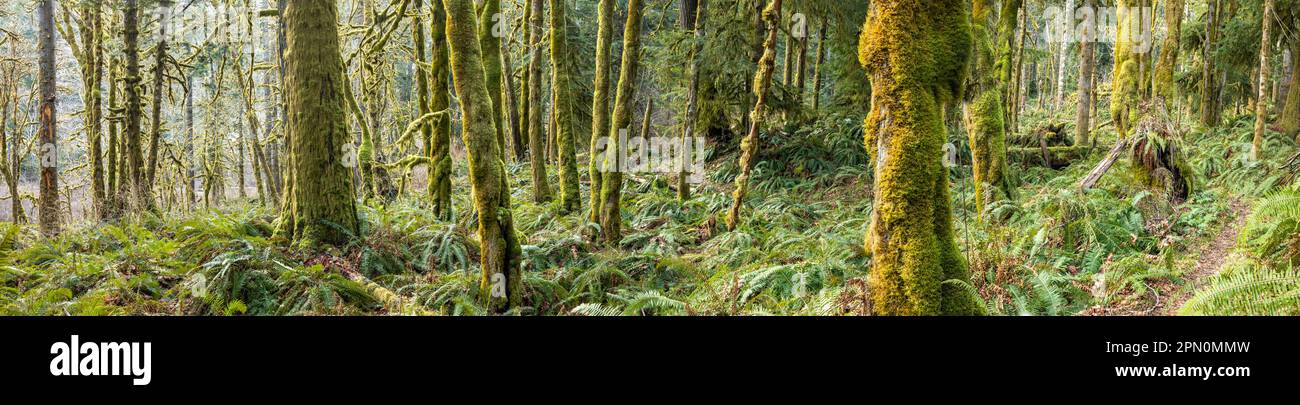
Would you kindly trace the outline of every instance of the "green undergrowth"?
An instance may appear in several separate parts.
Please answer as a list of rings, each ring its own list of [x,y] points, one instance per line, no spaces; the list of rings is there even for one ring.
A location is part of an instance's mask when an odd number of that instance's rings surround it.
[[[858,118],[827,117],[804,126],[792,125],[765,133],[751,191],[737,231],[726,232],[719,215],[727,210],[730,182],[738,172],[733,154],[714,151],[705,182],[688,202],[677,201],[671,178],[653,175],[628,175],[624,198],[625,237],[617,247],[590,242],[600,229],[583,215],[560,215],[557,204],[532,204],[527,165],[510,164],[515,220],[523,246],[524,307],[513,311],[523,315],[834,315],[868,314],[870,254],[861,247],[871,212],[872,177]],[[43,239],[29,226],[0,225],[0,315],[256,315],[421,314],[478,315],[487,313],[478,294],[478,247],[467,193],[453,193],[454,217],[449,222],[436,219],[422,191],[408,190],[407,195],[383,207],[371,202],[361,207],[361,232],[346,246],[321,250],[296,249],[272,236],[273,211],[249,200],[213,210],[140,217],[72,230],[54,239]],[[971,280],[947,280],[977,296],[994,315],[1072,315],[1098,308],[1150,306],[1162,283],[1181,284],[1192,247],[1224,226],[1234,199],[1256,203],[1234,264],[1183,309],[1188,313],[1267,313],[1296,309],[1297,281],[1292,265],[1300,258],[1299,217],[1284,161],[1294,142],[1270,136],[1263,162],[1244,161],[1250,119],[1231,121],[1217,132],[1187,131],[1188,156],[1201,187],[1179,204],[1129,178],[1128,159],[1122,159],[1095,189],[1080,193],[1076,184],[1100,159],[1115,135],[1102,131],[1098,149],[1059,171],[1009,162],[1017,196],[987,207],[988,224],[977,221],[967,165],[951,169],[957,239],[971,267]],[[453,189],[466,190],[464,169],[457,168]],[[953,137],[965,161],[970,157],[960,135]],[[1241,304],[1244,295],[1263,303]]]

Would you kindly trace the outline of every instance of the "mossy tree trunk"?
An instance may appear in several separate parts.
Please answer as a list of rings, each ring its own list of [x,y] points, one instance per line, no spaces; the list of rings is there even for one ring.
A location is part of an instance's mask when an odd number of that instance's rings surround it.
[[[619,131],[629,131],[634,107],[635,86],[640,68],[642,10],[643,0],[630,0],[623,36],[623,51],[614,105],[614,110],[605,153],[604,170],[601,175],[602,182],[600,223],[605,242],[611,245],[616,245],[622,240],[621,221],[622,158],[623,154]]]
[[[161,0],[158,5],[160,18],[158,32],[158,40],[154,50],[155,64],[153,72],[153,88],[152,93],[153,99],[151,115],[151,133],[145,177],[146,187],[152,190],[156,177],[158,150],[161,136],[162,104],[166,98],[162,95],[165,83],[164,71],[167,63],[168,35],[166,30],[170,16],[171,4],[170,0]],[[145,201],[150,209],[154,208],[152,198]]]
[[[1005,80],[1000,80],[1002,75],[1011,73],[1006,69],[1011,66],[1016,23],[1015,14],[1020,5],[1014,1],[1003,2],[1002,18],[998,21],[997,38],[990,38],[988,27],[992,24],[992,4],[976,1],[972,10],[974,52],[967,92],[969,97],[964,103],[963,114],[971,148],[976,210],[982,220],[986,220],[983,213],[990,204],[1010,198],[1013,191],[1007,174],[1005,123],[1002,97],[1008,87]],[[1001,44],[995,54],[994,43]]]
[[[815,61],[812,88],[812,111],[815,116],[820,110],[820,94],[822,86],[823,66],[827,54],[826,47],[826,36],[829,23],[824,21],[819,29],[818,40],[818,48]]]
[[[757,153],[760,127],[766,113],[769,86],[772,79],[775,59],[777,36],[780,30],[782,0],[772,0],[763,11],[763,18],[766,23],[767,38],[764,42],[764,50],[759,62],[758,70],[755,75],[753,88],[756,101],[750,115],[750,121],[747,134],[741,143],[740,174],[736,177],[731,208],[725,220],[728,230],[734,230],[738,226],[740,214],[748,189],[748,185]]]
[[[359,233],[353,180],[343,152],[350,139],[346,117],[343,83],[347,78],[344,72],[337,26],[337,9],[335,0],[287,3],[283,15],[287,45],[284,57],[287,100],[288,131],[291,141],[289,155],[289,194],[285,200],[286,211],[281,213],[280,232],[294,240],[309,245],[320,243],[340,245]]]
[[[42,235],[49,237],[57,235],[60,231],[58,196],[57,113],[56,65],[53,15],[54,11],[53,0],[42,0],[37,4],[39,61],[39,72],[38,81],[40,105],[39,114],[38,142],[39,146],[37,159],[40,164],[39,209],[39,225]],[[18,195],[10,195],[14,199],[19,199]]]
[[[414,42],[418,69],[416,73],[416,86],[418,109],[421,116],[436,112],[440,114],[422,124],[421,133],[425,148],[424,153],[428,160],[427,190],[433,203],[434,215],[441,220],[450,220],[452,215],[450,178],[452,169],[450,153],[450,116],[444,112],[449,106],[447,53],[445,40],[431,40],[432,61],[427,59],[425,51],[426,43],[423,7],[424,0],[413,0],[415,13],[412,18]],[[431,35],[445,35],[445,13],[440,0],[433,0],[430,6]],[[430,77],[433,84],[431,94]]]
[[[1300,35],[1294,35],[1291,40],[1290,50],[1292,62],[1290,69],[1291,74],[1285,98],[1285,104],[1279,119],[1279,125],[1284,134],[1290,136],[1294,136],[1300,133],[1300,68],[1295,65],[1300,65]]]
[[[119,120],[109,120],[109,125],[106,156],[103,156],[105,176],[105,202],[104,209],[100,216],[104,219],[116,218],[120,213],[120,209],[123,196],[119,191],[118,183],[120,180],[118,176],[119,135]],[[107,84],[108,98],[108,108],[110,112],[121,109],[118,98],[119,90],[119,58],[110,56],[108,65],[109,79]]]
[[[1257,96],[1255,100],[1255,118],[1254,133],[1250,155],[1251,161],[1258,161],[1262,151],[1264,134],[1268,117],[1268,95],[1272,42],[1271,34],[1272,18],[1275,0],[1264,0],[1264,9],[1261,23],[1262,27],[1261,41],[1259,51],[1259,68],[1257,84]]]
[[[685,146],[694,136],[699,115],[699,74],[700,66],[699,53],[704,44],[705,29],[704,24],[707,14],[707,0],[682,0],[681,21],[682,29],[693,32],[692,40],[689,51],[687,71],[687,102],[680,144]],[[678,200],[683,202],[691,198],[689,163],[692,156],[682,155],[677,158],[681,168],[678,174],[677,185],[677,192]],[[697,154],[703,151],[692,151]]]
[[[1140,15],[1131,8],[1131,0],[1116,0],[1116,18],[1117,24],[1114,51],[1114,60],[1111,104],[1110,111],[1118,136],[1123,139],[1129,135],[1135,120],[1136,107],[1139,101],[1139,78],[1138,59],[1133,48],[1137,33],[1132,30],[1140,27]]]
[[[447,13],[446,32],[455,89],[459,97],[464,115],[464,130],[462,134],[467,150],[474,205],[478,215],[482,275],[480,287],[492,311],[500,313],[519,305],[522,298],[522,283],[520,271],[521,249],[518,242],[510,208],[510,193],[503,160],[499,156],[502,145],[498,144],[493,121],[497,119],[492,108],[480,49],[475,38],[475,19],[471,0],[442,0]]]
[[[944,282],[948,280],[968,281],[967,267],[955,243],[952,226],[948,176],[940,161],[945,135],[942,108],[960,94],[972,44],[967,3],[962,0],[899,0],[872,3],[859,43],[859,60],[870,76],[872,85],[872,108],[864,123],[864,141],[875,167],[873,213],[865,244],[873,257],[870,278],[873,312],[879,315],[967,315],[985,312],[958,287]]]
[[[495,131],[502,158],[504,159],[505,141],[503,125],[505,121],[502,106],[502,95],[503,91],[502,80],[503,75],[501,53],[501,36],[496,27],[497,23],[504,24],[504,21],[499,21],[500,7],[500,0],[480,0],[479,24],[477,30],[491,104],[493,112]]]
[[[1165,7],[1165,21],[1167,34],[1161,47],[1161,51],[1158,62],[1155,68],[1155,77],[1153,83],[1153,94],[1164,99],[1167,106],[1171,106],[1176,98],[1176,91],[1174,79],[1174,74],[1178,65],[1181,27],[1184,9],[1184,0],[1167,0]]]
[[[595,53],[595,69],[593,87],[592,126],[589,147],[590,217],[590,222],[600,223],[602,176],[601,165],[604,159],[597,147],[597,140],[610,134],[609,110],[610,96],[611,54],[613,29],[614,0],[600,0],[598,8],[598,23]]]
[[[151,199],[148,192],[149,188],[144,177],[145,168],[141,148],[142,97],[139,92],[141,78],[138,47],[139,27],[139,12],[137,0],[126,0],[125,4],[123,25],[124,29],[124,53],[126,60],[126,75],[124,79],[124,86],[126,98],[125,125],[122,135],[125,146],[125,165],[121,168],[126,175],[120,179],[130,191],[126,206],[130,209],[138,209],[147,207]]]
[[[552,96],[552,106],[556,132],[557,162],[559,178],[559,208],[562,215],[581,210],[581,196],[576,158],[576,143],[573,130],[573,116],[570,69],[568,64],[567,21],[565,0],[550,0],[551,10],[550,28]],[[503,137],[500,145],[505,145]]]
[[[1217,125],[1217,118],[1215,113],[1217,101],[1214,95],[1215,60],[1214,55],[1218,34],[1220,5],[1218,0],[1206,0],[1207,10],[1205,15],[1207,34],[1202,49],[1202,64],[1200,96],[1200,122],[1202,126],[1212,127]]]
[[[543,5],[543,0],[530,0],[530,14],[526,30],[527,44],[529,50],[530,58],[527,70],[528,128],[529,150],[533,188],[533,202],[542,203],[549,201],[551,197],[546,172],[545,129],[543,121],[543,111],[541,101],[542,92],[541,83],[541,52]]]

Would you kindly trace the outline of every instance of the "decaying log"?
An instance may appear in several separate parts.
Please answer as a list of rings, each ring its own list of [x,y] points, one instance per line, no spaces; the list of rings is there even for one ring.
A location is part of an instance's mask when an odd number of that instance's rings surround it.
[[[1118,158],[1122,156],[1128,145],[1130,139],[1120,139],[1110,151],[1105,159],[1104,159],[1080,182],[1080,190],[1086,190],[1094,186],[1101,178],[1113,165]]]

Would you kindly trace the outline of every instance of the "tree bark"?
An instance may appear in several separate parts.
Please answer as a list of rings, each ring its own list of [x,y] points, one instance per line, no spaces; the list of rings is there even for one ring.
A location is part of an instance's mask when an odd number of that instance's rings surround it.
[[[350,142],[342,84],[347,78],[344,72],[337,26],[337,9],[335,0],[287,3],[283,16],[287,45],[285,56],[288,128],[292,141],[289,153],[290,194],[286,202],[287,210],[282,213],[280,231],[299,243],[310,245],[321,243],[341,245],[359,233],[353,183],[346,157],[342,156],[344,145]]]
[[[773,75],[777,36],[780,30],[782,0],[772,0],[763,12],[763,18],[766,23],[767,37],[764,43],[764,49],[754,81],[755,85],[754,94],[756,101],[750,115],[750,125],[746,137],[742,139],[740,163],[741,173],[736,177],[732,204],[726,220],[728,230],[735,230],[739,222],[740,213],[747,193],[748,185],[758,147],[760,127],[766,112],[769,86]]]
[[[616,247],[622,238],[621,193],[623,172],[623,147],[619,139],[619,131],[629,131],[634,107],[635,86],[640,68],[642,10],[642,0],[630,0],[623,38],[623,51],[611,125],[602,176],[601,205],[602,209],[600,223],[605,242]]]
[[[1252,161],[1258,161],[1262,152],[1264,134],[1268,117],[1268,82],[1270,74],[1270,56],[1272,45],[1271,31],[1272,17],[1275,0],[1264,0],[1264,8],[1262,20],[1262,37],[1259,52],[1259,68],[1257,84],[1257,97],[1255,101],[1255,118],[1254,133],[1250,155]]]
[[[499,157],[502,146],[497,141],[494,121],[498,118],[492,108],[479,45],[475,38],[475,20],[471,0],[442,0],[447,13],[446,32],[450,55],[450,64],[455,86],[464,114],[465,129],[462,133],[467,148],[474,205],[477,212],[482,272],[480,288],[492,312],[501,313],[518,306],[522,300],[522,282],[520,270],[521,248],[516,238],[510,207],[510,192],[503,162]]]
[[[981,315],[986,311],[958,287],[944,282],[950,280],[968,281],[967,265],[956,245],[952,225],[948,175],[939,158],[946,137],[941,109],[960,95],[972,42],[969,11],[964,0],[900,0],[872,3],[859,43],[859,60],[872,78],[872,108],[864,123],[865,144],[875,168],[872,218],[865,243],[873,258],[870,279],[873,312],[877,315]]]
[[[543,121],[541,78],[541,55],[540,46],[543,35],[542,30],[543,0],[529,0],[531,9],[527,29],[527,34],[530,57],[528,68],[528,117],[529,149],[533,189],[533,201],[539,203],[544,203],[551,199],[549,186],[547,181],[546,162],[545,128]]]
[[[707,14],[707,0],[683,0],[681,24],[684,30],[693,31],[693,35],[689,53],[687,71],[687,103],[679,149],[678,161],[674,163],[681,166],[678,173],[677,190],[678,201],[685,202],[691,198],[689,165],[692,157],[683,152],[690,149],[694,153],[704,153],[686,147],[695,135],[699,112],[698,100],[700,60],[699,53],[704,43],[705,30],[704,25]],[[816,83],[820,84],[820,59],[819,59]],[[825,55],[819,47],[819,58]],[[814,111],[818,102],[814,97]],[[822,45],[824,47],[824,25]],[[814,93],[818,86],[814,85]]]
[[[610,88],[611,53],[613,28],[613,17],[615,6],[613,0],[600,0],[598,11],[598,24],[595,54],[596,58],[593,88],[592,127],[589,145],[590,221],[594,223],[600,223],[602,176],[602,157],[598,141],[601,137],[607,137],[611,134],[609,118]]]
[[[1089,139],[1091,111],[1093,81],[1093,71],[1095,67],[1095,60],[1094,56],[1096,36],[1095,19],[1093,25],[1087,26],[1088,34],[1080,41],[1080,71],[1078,77],[1078,102],[1076,106],[1075,135],[1075,145],[1081,147],[1087,144]],[[1095,3],[1091,0],[1085,0],[1085,7],[1092,9]]]
[[[554,119],[557,162],[559,178],[559,210],[562,215],[581,210],[581,193],[576,158],[576,143],[573,131],[573,119],[570,68],[568,64],[567,21],[565,0],[550,0],[551,9],[550,32],[551,58],[552,106]],[[503,137],[499,145],[505,145]]]
[[[58,201],[57,103],[55,52],[53,14],[53,0],[41,0],[37,5],[37,15],[39,22],[38,44],[39,50],[39,91],[40,97],[38,139],[40,144],[38,157],[41,175],[39,193],[39,225],[42,236],[51,237],[60,234],[61,228]],[[10,197],[18,200],[18,194]]]

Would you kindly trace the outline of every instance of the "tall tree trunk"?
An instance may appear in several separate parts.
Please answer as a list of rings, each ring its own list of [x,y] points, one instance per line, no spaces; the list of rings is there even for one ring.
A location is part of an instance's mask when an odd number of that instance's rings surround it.
[[[1283,133],[1289,136],[1295,136],[1300,133],[1300,68],[1296,65],[1300,63],[1300,35],[1293,35],[1291,39],[1290,50],[1292,64],[1289,68],[1290,76],[1289,82],[1285,98],[1285,103],[1279,118],[1279,125]]]
[[[83,24],[80,31],[84,57],[81,64],[84,94],[83,99],[85,107],[85,126],[87,145],[88,163],[91,173],[90,179],[93,215],[97,218],[104,219],[104,201],[105,197],[103,164],[102,159],[102,120],[103,114],[101,85],[103,80],[103,72],[102,15],[98,1],[82,3],[80,12]]]
[[[623,35],[623,51],[611,125],[602,177],[600,226],[606,243],[616,246],[622,239],[621,195],[624,146],[620,139],[620,131],[629,131],[634,107],[635,86],[640,68],[642,11],[643,4],[642,0],[629,0],[628,12]]]
[[[39,224],[41,233],[48,237],[56,235],[60,232],[58,197],[57,113],[56,108],[57,99],[53,10],[53,0],[41,0],[37,6],[37,16],[39,23],[39,92],[40,96],[39,129],[39,156],[41,177],[39,192]],[[10,197],[17,199],[17,194]]]
[[[531,10],[527,28],[527,34],[530,57],[527,75],[529,149],[533,187],[533,196],[534,202],[541,203],[549,201],[551,197],[546,172],[545,131],[543,120],[543,112],[541,100],[541,52],[543,5],[543,0],[529,0]]]
[[[500,0],[481,0],[481,9],[479,17],[478,36],[482,53],[484,68],[492,110],[495,118],[493,122],[501,154],[500,158],[504,159],[505,144],[504,117],[502,103],[503,86],[502,81],[503,72],[501,38],[505,35],[504,28],[504,14],[500,14]]]
[[[1131,0],[1117,0],[1116,5],[1117,36],[1114,48],[1114,70],[1112,82],[1111,113],[1119,137],[1124,138],[1128,136],[1135,119],[1134,115],[1139,96],[1139,84],[1138,59],[1133,48],[1134,44],[1133,38],[1138,34],[1132,30],[1141,26],[1137,9],[1131,7]]]
[[[729,230],[735,230],[740,220],[740,214],[748,188],[749,178],[755,164],[754,160],[757,155],[760,129],[767,107],[768,91],[773,73],[777,35],[780,30],[782,0],[772,0],[763,12],[763,18],[766,22],[767,38],[764,44],[764,51],[754,80],[755,86],[753,94],[757,100],[750,114],[750,125],[746,137],[742,139],[740,163],[741,173],[736,177],[732,204],[725,222]]]
[[[448,58],[448,47],[445,40],[434,40],[430,47],[432,60],[430,65],[431,89],[430,112],[446,112],[433,118],[430,124],[432,128],[432,146],[430,160],[430,193],[434,196],[435,214],[446,220],[450,220],[452,216],[451,187],[452,166],[451,155],[450,82],[450,70]],[[431,8],[430,21],[430,35],[446,36],[446,10],[440,0],[435,0],[430,3]]]
[[[126,98],[125,125],[123,135],[125,147],[125,163],[121,169],[126,175],[120,180],[128,187],[130,196],[125,207],[132,210],[147,208],[150,200],[148,186],[144,179],[145,170],[140,141],[141,134],[142,104],[139,88],[141,82],[138,43],[139,32],[137,0],[125,0],[124,21],[124,37],[126,64],[126,75],[124,85]]]
[[[984,313],[984,309],[956,285],[949,285],[945,280],[968,280],[967,266],[955,242],[952,225],[948,175],[940,163],[941,146],[946,138],[941,110],[961,91],[971,42],[968,9],[964,0],[901,0],[872,3],[860,42],[859,59],[872,79],[872,109],[865,122],[865,143],[875,167],[873,209],[866,244],[873,258],[870,276],[873,312],[878,315],[968,315]]]
[[[439,153],[447,150],[446,143],[449,139],[448,131],[441,131],[444,127],[449,129],[447,113],[437,116],[430,122],[423,123],[420,130],[424,146],[424,154],[429,159],[427,183],[427,190],[433,203],[435,217],[444,220],[451,220],[450,183],[450,164],[449,155],[445,160]],[[425,67],[429,61],[426,57],[425,24],[423,20],[423,0],[414,0],[413,37],[416,53],[416,85],[418,109],[421,116],[433,113],[433,98],[441,98],[444,105],[447,97],[446,81],[445,41],[432,41],[435,54],[441,51],[443,58]],[[434,30],[430,31],[432,35],[442,35],[445,18],[440,1],[434,0],[430,15]],[[441,81],[441,94],[434,94],[431,99],[429,79],[435,70],[440,70],[441,77],[434,77],[435,81]],[[434,126],[438,126],[440,139],[434,139]]]
[[[550,40],[552,69],[552,106],[556,131],[557,164],[560,183],[559,209],[562,215],[581,210],[581,197],[576,157],[576,143],[574,137],[570,69],[567,61],[569,57],[567,39],[566,0],[551,0]],[[504,147],[504,137],[498,143]]]
[[[603,158],[598,140],[610,136],[610,83],[612,37],[614,29],[613,20],[615,5],[613,0],[600,0],[598,11],[597,32],[595,54],[595,70],[593,82],[592,126],[589,144],[589,171],[590,211],[589,220],[594,223],[600,223],[601,204],[602,172],[601,167]]]
[[[1176,98],[1174,76],[1175,70],[1177,69],[1180,44],[1180,36],[1185,0],[1167,0],[1165,8],[1165,19],[1167,35],[1163,43],[1158,63],[1155,69],[1155,77],[1153,81],[1153,94],[1164,99],[1166,106],[1172,106]]]
[[[818,40],[818,48],[814,68],[812,95],[812,106],[813,114],[816,115],[820,109],[820,105],[823,71],[823,66],[826,56],[826,34],[829,24],[827,21],[823,21],[819,29]]]
[[[1259,53],[1259,71],[1257,83],[1257,96],[1255,104],[1255,119],[1254,134],[1250,156],[1251,161],[1257,161],[1260,157],[1263,145],[1263,140],[1268,114],[1269,97],[1267,92],[1269,85],[1272,40],[1271,36],[1272,16],[1274,8],[1275,0],[1264,0],[1264,8],[1262,20],[1262,36]]]
[[[158,33],[158,42],[155,48],[155,64],[153,74],[153,99],[151,119],[151,133],[148,157],[148,165],[145,180],[145,187],[151,190],[156,177],[158,149],[161,136],[161,106],[165,99],[163,92],[165,82],[164,73],[166,61],[167,43],[167,27],[170,17],[171,7],[170,0],[161,0],[158,5],[161,18]],[[149,207],[153,208],[152,198],[146,201]]]
[[[1202,71],[1200,95],[1200,122],[1203,126],[1212,127],[1217,125],[1215,117],[1216,101],[1214,95],[1214,82],[1215,78],[1214,59],[1214,49],[1216,44],[1219,22],[1218,18],[1219,0],[1206,0],[1207,5],[1206,18],[1206,37],[1202,51]]]
[[[971,151],[976,214],[983,220],[988,220],[984,215],[986,208],[993,203],[1009,199],[1012,192],[1006,168],[1005,126],[1002,95],[1007,87],[1000,77],[1011,64],[1012,49],[1010,39],[1014,39],[1016,32],[1014,15],[1019,5],[1012,2],[1004,2],[1002,18],[998,20],[998,38],[989,38],[984,27],[989,26],[993,19],[991,8],[979,3],[972,10],[972,21],[978,28],[974,32],[973,50],[966,94],[968,98],[963,101],[963,117]],[[997,50],[993,49],[994,43],[1001,44]]]
[[[693,36],[690,48],[687,70],[687,102],[682,133],[675,164],[679,166],[677,185],[677,195],[679,201],[684,202],[691,198],[689,165],[693,158],[686,151],[693,153],[704,153],[693,149],[689,145],[693,146],[692,139],[695,135],[699,112],[698,100],[700,63],[699,56],[700,51],[704,44],[705,29],[704,25],[707,14],[707,0],[682,0],[681,24],[684,30],[693,31]],[[820,58],[819,60],[816,83],[820,82]],[[817,104],[816,97],[814,97],[814,111]],[[824,51],[819,48],[819,59]],[[814,93],[818,86],[814,85]],[[824,34],[822,45],[824,47]]]
[[[1088,143],[1089,138],[1091,111],[1093,79],[1093,71],[1095,67],[1095,60],[1094,56],[1096,36],[1096,27],[1095,22],[1087,28],[1088,34],[1081,40],[1079,49],[1080,65],[1080,71],[1078,77],[1078,102],[1076,108],[1075,147],[1083,147]],[[1093,0],[1085,0],[1085,7],[1092,9],[1095,4]]]
[[[504,118],[503,131],[508,133],[509,143],[513,148],[513,158],[515,162],[522,162],[525,157],[523,139],[521,128],[522,122],[519,114],[520,102],[514,75],[514,67],[508,42],[501,51],[502,67],[502,78],[503,96],[502,105]],[[508,150],[502,153],[510,153]]]
[[[282,214],[279,231],[294,240],[309,245],[320,243],[340,245],[359,233],[353,182],[342,152],[350,139],[346,116],[343,83],[347,78],[344,72],[337,26],[337,9],[335,0],[302,2],[287,2],[282,19],[286,33],[287,47],[284,58],[288,112],[288,131],[291,135],[289,185],[290,193],[285,204],[287,208]]]
[[[194,209],[195,205],[197,201],[196,192],[198,188],[197,180],[197,174],[195,166],[194,144],[196,141],[194,129],[194,107],[193,102],[194,96],[193,75],[188,75],[186,86],[185,104],[186,136],[187,141],[185,145],[186,163],[185,162],[186,182],[185,188],[188,200],[187,201],[189,209]]]
[[[119,184],[122,180],[119,176],[119,156],[120,152],[119,145],[119,119],[109,119],[109,135],[107,143],[107,152],[103,159],[105,163],[105,208],[102,216],[104,220],[119,217],[124,197]],[[119,59],[115,57],[110,57],[108,70],[109,74],[109,79],[107,84],[109,111],[119,111],[121,107],[118,100],[119,90]]]
[[[492,107],[480,49],[474,36],[475,22],[471,0],[442,0],[447,12],[446,27],[447,42],[450,48],[450,62],[455,88],[461,102],[465,125],[462,133],[468,154],[473,200],[478,219],[482,273],[480,288],[492,312],[500,313],[519,306],[522,300],[521,248],[516,238],[510,206],[510,193],[504,165],[500,157],[504,145],[498,143],[494,122],[498,117]],[[535,9],[535,17],[541,14]]]
[[[1070,43],[1065,41],[1061,41],[1059,47],[1059,52],[1057,55],[1057,75],[1055,79],[1055,93],[1053,103],[1053,110],[1058,110],[1063,107],[1067,75],[1066,70],[1067,58],[1069,51]],[[1074,15],[1075,7],[1074,0],[1066,0],[1065,7],[1066,15],[1072,17],[1066,19],[1066,24],[1070,24],[1074,22],[1072,16]]]

